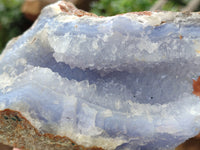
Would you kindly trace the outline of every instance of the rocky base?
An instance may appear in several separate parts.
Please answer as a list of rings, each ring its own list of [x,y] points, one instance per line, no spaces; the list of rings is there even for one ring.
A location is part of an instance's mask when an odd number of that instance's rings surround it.
[[[11,146],[20,148],[24,150],[68,150],[66,149],[73,150],[102,150],[102,148],[92,147],[87,147],[81,146],[76,143],[70,139],[66,137],[56,136],[51,134],[47,134],[39,133],[39,131],[31,125],[31,124],[26,118],[22,116],[20,112],[14,111],[9,109],[5,109],[7,110],[0,111],[0,135],[1,133],[0,140],[1,142],[7,145],[11,145]]]

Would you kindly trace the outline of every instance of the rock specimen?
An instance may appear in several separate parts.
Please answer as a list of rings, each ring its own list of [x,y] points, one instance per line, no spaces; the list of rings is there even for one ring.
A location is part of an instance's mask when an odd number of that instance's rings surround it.
[[[21,36],[10,41],[2,54],[0,60],[0,140],[5,144],[21,148],[38,150],[95,149],[122,150],[126,149],[135,150],[166,150],[173,149],[183,141],[198,134],[200,130],[200,100],[199,96],[200,88],[199,82],[200,68],[200,13],[150,12],[129,13],[110,17],[100,17],[77,9],[70,3],[58,2],[43,9],[42,13],[33,26]]]

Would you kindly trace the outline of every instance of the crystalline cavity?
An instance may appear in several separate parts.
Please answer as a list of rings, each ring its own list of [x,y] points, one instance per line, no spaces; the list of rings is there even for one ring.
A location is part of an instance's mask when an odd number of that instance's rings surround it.
[[[75,149],[78,144],[80,149],[84,148],[123,149],[155,149],[166,150],[175,148],[178,144],[195,135],[200,131],[200,118],[200,103],[197,91],[193,92],[193,82],[198,86],[199,82],[194,82],[200,76],[200,68],[199,49],[200,45],[199,22],[200,17],[199,13],[192,13],[188,14],[171,12],[151,12],[131,13],[109,17],[98,17],[92,14],[78,10],[70,3],[59,2],[45,8],[39,18],[32,27],[21,36],[9,42],[0,59],[0,97],[1,121],[1,133],[0,138],[4,143],[20,147],[40,149],[55,149]],[[18,135],[22,138],[12,138],[7,134],[5,125],[8,121],[13,130],[12,135]],[[35,143],[23,145],[23,141],[31,140],[26,136],[36,134],[37,138]],[[19,125],[23,127],[30,125],[30,130],[34,132],[24,134],[25,129],[19,130],[23,132],[17,133]],[[4,136],[10,138],[10,142],[4,140]],[[68,138],[55,137],[55,135],[64,136]]]

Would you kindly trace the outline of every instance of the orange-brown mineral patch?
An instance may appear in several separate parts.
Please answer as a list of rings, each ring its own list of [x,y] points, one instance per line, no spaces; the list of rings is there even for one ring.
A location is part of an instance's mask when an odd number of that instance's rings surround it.
[[[197,80],[198,81],[193,80],[193,94],[200,97],[200,75]]]
[[[63,1],[59,4],[59,6],[61,10],[61,11],[65,12],[70,15],[75,15],[79,17],[85,16],[86,15],[87,16],[91,16],[96,17],[98,16],[92,13],[89,13],[87,12],[76,8],[72,3]]]
[[[4,144],[11,146],[20,148],[24,150],[36,149],[39,150],[103,150],[102,148],[94,147],[85,147],[81,145],[79,145],[74,141],[67,137],[62,137],[60,136],[47,133],[44,134],[40,133],[25,117],[24,118],[20,112],[8,109],[4,109],[6,110],[0,111],[0,141]]]
[[[148,11],[145,11],[141,12],[130,12],[133,14],[142,15],[151,16],[152,14],[152,12]]]

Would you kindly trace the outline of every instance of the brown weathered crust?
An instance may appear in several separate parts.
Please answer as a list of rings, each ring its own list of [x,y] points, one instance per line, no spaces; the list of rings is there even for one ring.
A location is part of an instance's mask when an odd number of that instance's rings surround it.
[[[185,141],[185,142],[179,145],[175,150],[199,150],[200,148],[200,132],[198,135]]]
[[[0,111],[0,139],[3,144],[9,145],[11,146],[20,148],[24,150],[30,150],[28,149],[35,150],[103,150],[102,148],[94,147],[86,147],[79,145],[68,137],[62,137],[57,135],[49,134],[48,133],[44,134],[39,133],[39,132],[20,112],[8,109],[7,109]]]

